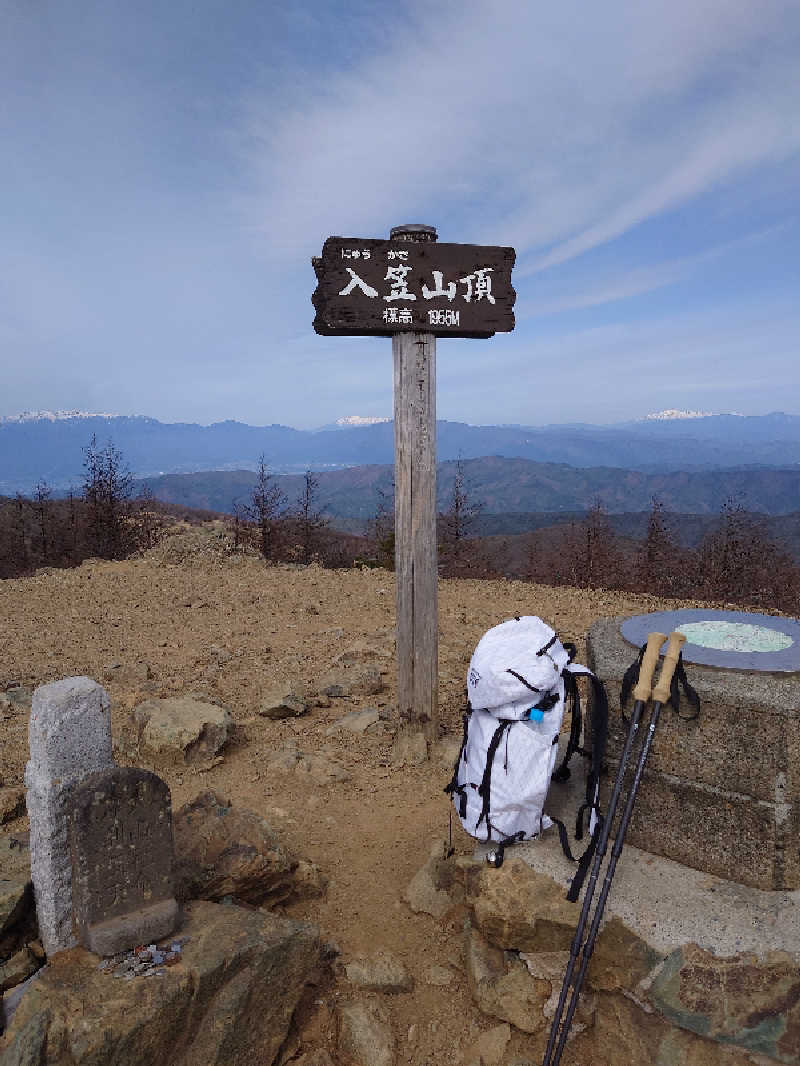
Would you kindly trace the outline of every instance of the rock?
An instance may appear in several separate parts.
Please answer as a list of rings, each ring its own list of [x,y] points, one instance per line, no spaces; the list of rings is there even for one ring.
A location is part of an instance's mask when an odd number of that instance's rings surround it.
[[[272,772],[293,771],[304,756],[300,750],[296,740],[292,739],[283,743],[279,748],[266,754],[266,769]]]
[[[192,696],[180,696],[143,701],[133,709],[132,715],[139,732],[139,749],[159,762],[197,763],[213,758],[226,742],[233,723],[230,711]]]
[[[387,1013],[379,1004],[366,1004],[360,1000],[342,1005],[339,1009],[340,1027],[339,1031],[338,1050],[347,1062],[351,1062],[356,1066],[393,1066],[395,1059],[395,1041]]]
[[[0,1037],[9,1026],[19,1004],[32,983],[44,972],[44,968],[35,971],[32,976],[0,996]],[[36,1059],[25,1058],[25,1054],[23,1050],[22,1060],[25,1064]],[[2,1051],[2,1043],[0,1039],[0,1051]]]
[[[598,935],[587,974],[587,982],[594,989],[600,991],[633,990],[663,961],[664,955],[656,951],[630,929],[616,916],[607,922]]]
[[[0,837],[0,960],[7,959],[24,945],[27,939],[36,937],[36,917],[30,869],[30,853],[27,833],[21,834],[6,834]]]
[[[211,644],[209,650],[210,655],[219,662],[224,662],[228,661],[233,657],[231,652],[223,647],[216,644]]]
[[[31,710],[32,705],[32,699],[33,691],[30,687],[21,685],[11,685],[0,696],[4,704],[9,708],[12,713],[20,713]]]
[[[295,766],[295,773],[308,773],[315,784],[322,787],[332,784],[345,783],[351,779],[351,774],[334,759],[323,755],[310,754],[303,754]]]
[[[382,692],[385,686],[379,669],[374,666],[361,666],[340,664],[336,671],[324,678],[319,687],[321,693],[332,698],[339,698],[347,696],[365,696],[374,695]]]
[[[289,740],[274,752],[267,756],[266,768],[270,771],[291,771],[301,774],[309,774],[314,783],[320,786],[324,786],[335,783],[343,783],[351,780],[351,774],[335,759],[323,754],[306,752],[300,749],[296,740]]]
[[[17,952],[6,962],[0,965],[0,993],[20,984],[28,978],[39,969],[40,963],[26,947]]]
[[[418,731],[412,732],[401,731],[398,735],[392,747],[391,759],[395,766],[419,766],[425,763],[428,758],[427,742],[423,733]]]
[[[550,997],[542,1006],[548,1029],[555,1014],[569,958],[569,951],[552,952],[521,953],[519,957],[525,964],[530,975],[538,980],[549,983],[551,991]],[[571,1037],[578,1034],[591,1024],[594,999],[589,990],[589,986],[585,984],[570,1030]]]
[[[373,956],[356,958],[345,966],[345,972],[348,980],[357,987],[372,991],[394,994],[412,991],[414,986],[413,977],[399,960],[384,951]]]
[[[370,642],[365,640],[355,642],[335,657],[331,663],[333,667],[343,666],[347,667],[357,664],[371,663],[376,664],[385,664],[392,658],[392,650],[384,645]]]
[[[800,1063],[800,962],[788,953],[771,951],[762,958],[750,955],[719,958],[692,943],[675,950],[657,973],[649,990],[649,999],[653,1006],[674,1024],[714,1040],[770,1056],[782,1062]]]
[[[428,967],[424,974],[425,983],[435,986],[444,987],[448,986],[452,983],[454,976],[451,970],[444,966],[435,964]]]
[[[179,899],[221,900],[228,896],[255,905],[273,905],[284,902],[292,895],[298,862],[285,850],[266,821],[252,811],[233,807],[213,791],[205,791],[173,815],[176,894]]]
[[[328,1051],[323,1048],[318,1048],[304,1053],[298,1058],[292,1060],[292,1066],[336,1066]]]
[[[103,666],[101,672],[104,682],[116,682],[120,684],[144,684],[153,679],[154,675],[150,664],[145,661],[140,661],[129,663],[114,661]]]
[[[454,864],[443,858],[443,843],[438,841],[432,845],[429,859],[413,878],[403,893],[402,898],[415,913],[428,913],[439,920],[464,897],[455,879],[456,869]]]
[[[472,903],[475,922],[483,935],[497,947],[522,951],[558,951],[570,948],[580,912],[580,905],[567,902],[563,889],[549,877],[535,871],[520,858],[508,858],[499,869],[484,865],[476,877],[470,877],[468,884],[468,902]]]
[[[437,765],[452,772],[461,750],[462,742],[462,736],[450,736],[444,738],[434,745],[432,756]]]
[[[283,685],[275,687],[264,695],[257,713],[261,716],[276,720],[300,716],[306,714],[310,705],[306,698],[292,686]]]
[[[291,898],[293,902],[303,899],[323,898],[327,892],[328,879],[314,862],[306,860],[299,860],[292,876],[292,885]]]
[[[526,1033],[538,1033],[548,1025],[543,1008],[550,998],[552,990],[550,982],[532,977],[523,962],[516,956],[491,946],[476,929],[468,927],[466,934],[465,955],[469,986],[476,1004],[484,1013],[508,1022]]]
[[[25,794],[23,790],[15,787],[8,787],[6,788],[0,788],[0,824],[5,824],[16,819],[26,813]]]
[[[777,1066],[777,1062],[797,1062],[797,1043],[791,1053],[794,1057],[768,1058],[755,1051],[724,1045],[673,1026],[657,1012],[646,1012],[624,995],[615,994],[598,994],[594,1025],[568,1043],[565,1060],[574,1063],[590,1063],[594,1066],[631,1066],[638,1063],[690,1066]]]
[[[98,969],[97,958],[80,947],[57,953],[28,988],[5,1035],[0,1040],[0,1058],[5,1066],[20,1066],[35,1063],[39,1066],[86,1066],[110,1062],[134,1066],[248,1066],[254,1062],[272,1063],[287,1035],[292,1014],[307,982],[315,979],[321,965],[319,936],[316,927],[262,912],[204,902],[189,904],[182,934],[189,937],[182,950],[181,961],[160,977],[119,980]]]
[[[359,734],[364,733],[380,721],[380,715],[378,710],[373,708],[366,708],[362,710],[350,713],[327,728],[325,732],[327,736],[333,735],[338,732],[343,731]]]
[[[507,1046],[511,1038],[511,1030],[509,1024],[504,1024],[495,1027],[481,1034],[481,1036],[464,1051],[463,1060],[466,1066],[497,1066],[502,1060]]]

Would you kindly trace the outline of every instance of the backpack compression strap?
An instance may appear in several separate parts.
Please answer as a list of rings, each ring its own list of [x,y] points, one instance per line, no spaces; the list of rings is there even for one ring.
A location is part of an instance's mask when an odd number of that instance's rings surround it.
[[[518,724],[518,720],[502,720],[493,735],[487,750],[487,759],[481,784],[478,791],[483,801],[482,811],[476,823],[476,830],[485,817],[487,830],[487,843],[491,840],[492,831],[498,832],[489,821],[492,770],[497,751],[505,731]],[[497,869],[503,864],[505,846],[525,839],[525,831],[521,831],[510,836],[502,836],[499,846],[495,851],[492,863]],[[570,849],[566,829],[563,822],[550,816],[550,820],[557,828],[563,852],[570,861],[575,861]],[[541,815],[540,817],[540,834],[541,830]],[[557,737],[552,743],[557,743]]]
[[[477,792],[482,799],[482,809],[475,826],[476,831],[482,821],[486,820],[487,834],[487,843],[491,838],[491,828],[488,817],[490,812],[491,778],[494,759],[504,733],[514,724],[514,720],[500,720],[488,746],[486,762],[482,780]]]
[[[599,782],[603,767],[608,731],[608,703],[605,689],[601,681],[589,670],[585,667],[570,664],[565,669],[571,674],[582,673],[588,677],[593,689],[592,714],[592,740],[590,772],[587,776],[586,800],[579,809],[576,821],[576,839],[582,839],[584,815],[589,812],[589,830],[591,834],[591,841],[582,855],[568,893],[567,899],[573,902],[577,899],[598,843],[604,820],[599,807]]]
[[[466,790],[464,785],[458,786],[458,775],[460,763],[462,758],[466,759],[466,755],[465,751],[467,742],[469,718],[472,710],[468,708],[463,715],[463,735],[461,744],[458,755],[456,759],[452,776],[450,781],[443,791],[447,794],[459,793],[459,814],[462,820],[466,817],[467,803]]]

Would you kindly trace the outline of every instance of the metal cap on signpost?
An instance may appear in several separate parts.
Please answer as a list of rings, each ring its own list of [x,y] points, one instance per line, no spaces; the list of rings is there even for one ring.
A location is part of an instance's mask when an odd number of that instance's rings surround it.
[[[390,239],[402,240],[414,242],[437,241],[437,232],[435,227],[429,226],[422,224],[406,224],[394,227],[390,231]]]

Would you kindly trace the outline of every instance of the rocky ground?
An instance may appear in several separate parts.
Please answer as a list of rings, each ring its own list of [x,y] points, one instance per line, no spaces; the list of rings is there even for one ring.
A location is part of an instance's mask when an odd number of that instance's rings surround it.
[[[315,921],[340,951],[334,982],[319,993],[318,1047],[331,1047],[336,1004],[372,1004],[395,1034],[397,1063],[442,1065],[468,1061],[476,1040],[499,1024],[475,1007],[464,972],[462,922],[458,909],[440,918],[412,910],[402,896],[437,841],[448,837],[449,803],[442,790],[450,776],[452,743],[437,746],[426,763],[399,756],[395,748],[393,652],[394,574],[381,570],[328,571],[318,567],[265,566],[259,559],[230,553],[222,527],[212,525],[200,530],[177,531],[144,557],[116,563],[90,561],[73,571],[44,571],[29,579],[0,581],[0,691],[15,682],[29,688],[66,676],[87,674],[110,692],[117,761],[136,764],[131,710],[145,700],[196,693],[230,709],[234,725],[219,758],[159,769],[170,785],[174,810],[206,790],[265,817],[288,849],[316,864],[329,881],[324,896],[285,905],[288,916]],[[465,671],[472,650],[485,629],[517,613],[539,614],[582,650],[587,628],[595,618],[647,612],[680,605],[650,597],[534,586],[520,582],[459,580],[440,584],[440,703],[443,740],[459,738]],[[14,813],[13,796],[22,786],[27,750],[27,714],[8,703],[0,711],[3,740],[0,767],[8,830],[24,831],[25,817]],[[386,952],[408,972],[391,994],[366,990],[356,962]],[[514,1028],[499,1034],[504,1063],[539,1061],[541,1043]],[[266,715],[280,693],[294,695],[296,715],[277,719]],[[455,823],[452,840],[458,852],[472,853],[472,842]]]

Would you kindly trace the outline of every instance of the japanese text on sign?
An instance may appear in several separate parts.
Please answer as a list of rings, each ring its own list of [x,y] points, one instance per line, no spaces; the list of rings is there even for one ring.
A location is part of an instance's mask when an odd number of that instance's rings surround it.
[[[329,238],[325,243],[322,258],[313,260],[319,283],[313,299],[317,312],[314,329],[323,334],[356,335],[387,335],[405,329],[434,332],[444,336],[490,336],[496,331],[513,330],[515,294],[510,281],[515,255],[513,249],[427,242],[402,244],[396,240]]]

